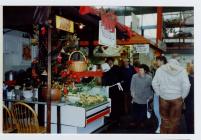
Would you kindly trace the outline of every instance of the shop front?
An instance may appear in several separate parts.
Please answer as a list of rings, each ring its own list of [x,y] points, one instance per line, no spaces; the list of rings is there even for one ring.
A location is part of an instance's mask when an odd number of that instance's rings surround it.
[[[46,128],[46,133],[90,133],[94,132],[105,124],[105,117],[109,116],[111,112],[111,101],[107,87],[101,85],[100,80],[103,75],[103,71],[99,68],[100,60],[104,62],[104,57],[96,62],[95,60],[94,49],[96,45],[104,46],[108,48],[116,48],[116,35],[119,38],[129,38],[132,34],[131,30],[124,25],[117,22],[115,14],[111,12],[107,12],[103,9],[97,9],[90,7],[32,7],[29,9],[26,7],[8,7],[4,10],[8,12],[11,9],[19,12],[25,10],[30,16],[34,14],[34,19],[27,21],[27,25],[23,24],[19,19],[12,23],[12,19],[7,19],[4,24],[5,30],[4,37],[5,57],[11,56],[11,59],[5,59],[4,62],[4,104],[13,111],[15,111],[13,105],[21,105],[30,106],[36,114],[38,121],[36,124],[37,129],[39,125]],[[14,112],[14,121],[19,122],[21,121],[26,124],[17,123],[13,131],[20,133],[24,133],[28,132],[33,133],[38,132],[39,129],[29,130],[23,126],[30,124],[24,120],[29,116],[16,113],[21,113],[25,110]],[[20,28],[11,26],[13,24],[20,24]],[[108,14],[113,18],[107,18]],[[17,63],[13,63],[15,58]],[[87,8],[88,12],[86,13]]]

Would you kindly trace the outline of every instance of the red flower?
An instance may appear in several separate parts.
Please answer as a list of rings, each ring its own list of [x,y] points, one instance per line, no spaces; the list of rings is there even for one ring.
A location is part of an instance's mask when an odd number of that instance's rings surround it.
[[[68,70],[66,72],[68,76],[70,74],[70,70]]]
[[[80,83],[81,82],[80,78],[76,78],[76,82]]]
[[[64,95],[67,95],[68,94],[68,90],[65,86],[63,90]]]
[[[46,31],[45,27],[42,27],[41,30],[41,34],[44,35],[45,35]]]
[[[61,77],[64,78],[67,76],[67,72],[66,71],[62,71],[61,73]]]
[[[74,74],[73,73],[72,78],[76,79],[78,77],[76,76],[78,75]]]

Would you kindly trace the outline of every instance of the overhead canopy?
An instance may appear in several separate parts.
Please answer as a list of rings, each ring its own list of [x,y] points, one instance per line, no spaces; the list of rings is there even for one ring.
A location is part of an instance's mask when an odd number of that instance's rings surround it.
[[[32,34],[33,30],[33,23],[36,23],[36,19],[40,21],[40,18],[44,19],[48,17],[43,15],[47,15],[48,11],[48,6],[40,6],[40,8],[36,6],[4,6],[3,9],[3,28],[8,28],[14,30],[18,30],[26,32]],[[101,17],[96,15],[91,14],[87,14],[81,15],[79,12],[80,7],[78,6],[52,6],[51,9],[51,15],[52,19],[55,15],[59,15],[72,21],[81,23],[85,25],[87,25],[81,30],[77,27],[79,26],[75,26],[76,33],[80,39],[81,40],[97,40],[98,38],[98,33],[99,21]],[[117,33],[117,38],[121,39],[124,38],[128,38],[130,34],[129,29],[128,27],[119,23],[118,22]],[[39,14],[39,18],[34,18],[38,16],[34,14]]]

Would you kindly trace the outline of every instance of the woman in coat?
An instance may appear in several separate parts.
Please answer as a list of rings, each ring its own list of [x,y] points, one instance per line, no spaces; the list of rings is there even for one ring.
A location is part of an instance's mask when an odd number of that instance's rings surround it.
[[[134,120],[137,126],[139,124],[142,128],[144,125],[144,123],[147,117],[147,100],[153,97],[153,91],[151,87],[152,79],[152,77],[148,74],[147,74],[145,70],[146,70],[146,66],[145,64],[141,64],[139,67],[139,70],[137,74],[133,75],[131,82],[131,92],[133,108],[133,114]]]

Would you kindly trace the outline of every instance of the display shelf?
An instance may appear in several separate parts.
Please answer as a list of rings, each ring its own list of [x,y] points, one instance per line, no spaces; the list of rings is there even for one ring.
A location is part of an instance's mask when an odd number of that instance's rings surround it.
[[[179,28],[184,27],[194,27],[194,24],[190,24],[180,23],[172,23],[164,22],[164,26],[167,28],[174,28],[179,27],[177,28],[181,27]]]
[[[192,37],[164,37],[166,38],[162,38],[165,39],[195,39]]]
[[[163,38],[163,41],[167,43],[182,43],[180,42],[187,43],[193,43],[194,41],[194,39],[192,38],[177,38],[171,37],[173,38],[168,37],[170,38]]]
[[[194,32],[193,34],[194,26],[194,22],[193,20],[194,16],[192,11],[190,11],[190,13],[181,12],[175,13],[171,13],[167,15],[163,15],[163,19],[167,19],[163,22],[164,29],[163,27],[165,37],[161,40],[166,43],[167,48],[167,52],[165,53],[169,53],[174,51],[174,53],[180,53],[183,51],[185,51],[185,53],[192,53],[192,51],[194,47],[193,42],[194,44]],[[169,15],[168,19],[164,18]],[[170,33],[172,34],[169,34]]]

